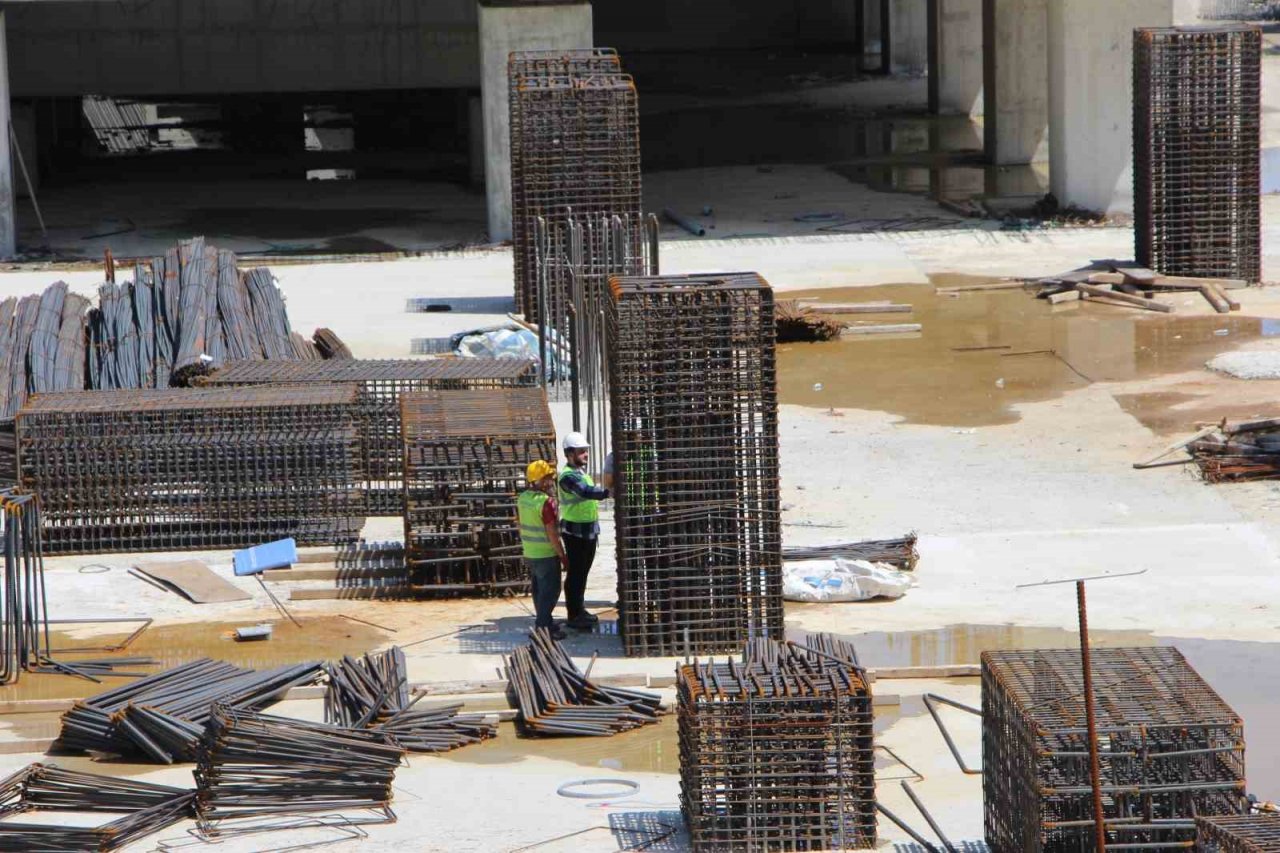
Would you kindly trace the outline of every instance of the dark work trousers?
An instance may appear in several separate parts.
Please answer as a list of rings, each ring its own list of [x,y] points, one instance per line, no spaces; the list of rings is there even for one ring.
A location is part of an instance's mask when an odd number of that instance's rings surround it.
[[[535,559],[525,558],[525,562],[529,566],[532,583],[532,595],[534,602],[536,618],[535,627],[551,629],[553,625],[553,612],[561,592],[561,569],[559,557],[553,557]]]
[[[569,565],[564,582],[565,601],[569,619],[580,617],[586,614],[584,599],[588,576],[593,563],[597,548],[597,539],[586,539],[566,534],[562,530],[561,535]]]

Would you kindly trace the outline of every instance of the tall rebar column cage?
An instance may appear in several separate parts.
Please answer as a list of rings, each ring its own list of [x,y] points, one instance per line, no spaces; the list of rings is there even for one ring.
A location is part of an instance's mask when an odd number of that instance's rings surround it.
[[[1197,820],[1198,836],[1196,850],[1202,853],[1280,853],[1280,815],[1273,813],[1256,813],[1236,816],[1202,817]]]
[[[1133,36],[1133,113],[1135,246],[1138,263],[1164,274],[1228,278],[1257,282],[1261,277],[1260,195],[1261,189],[1261,31],[1254,25],[1135,29]]]
[[[201,381],[203,385],[220,386],[315,383],[351,385],[357,389],[357,400],[365,497],[368,514],[401,516],[404,512],[403,461],[400,396],[408,392],[533,386],[537,381],[536,363],[531,360],[487,358],[442,358],[438,359],[283,361],[232,361]]]
[[[819,654],[798,651],[776,644],[776,653],[763,657],[747,654],[741,662],[685,664],[677,669],[678,720],[681,775],[681,808],[695,851],[756,851],[843,850],[875,847],[877,836],[872,691],[860,669]]]
[[[782,636],[780,523],[774,307],[772,288],[756,273],[612,278],[608,314],[610,415],[613,437],[620,629],[628,656],[718,653],[736,649],[750,638]]]
[[[212,549],[250,546],[288,536],[305,545],[326,545],[356,541],[365,517],[354,387],[317,384],[302,386],[61,392],[34,396],[16,417],[20,474],[23,486],[41,495],[45,552],[86,553]]]
[[[515,298],[517,307],[530,321],[539,322],[533,227],[537,216],[557,223],[572,212],[586,217],[637,216],[641,213],[641,179],[637,91],[631,76],[624,74],[616,52],[606,47],[571,51],[513,51],[508,64]]]
[[[1109,847],[1140,844],[1144,850],[1185,850],[1195,838],[1195,816],[1243,814],[1246,810],[1243,722],[1173,647],[1091,649],[1104,813]],[[983,782],[986,841],[994,853],[1091,853],[1095,850],[1093,808],[1080,650],[989,651],[982,655]]]
[[[515,502],[524,482],[526,467],[533,459],[556,460],[554,427],[543,389],[536,387],[495,389],[482,392],[444,391],[409,393],[401,397],[404,438],[405,541],[412,586],[422,594],[478,595],[528,591],[531,580],[523,565]]]

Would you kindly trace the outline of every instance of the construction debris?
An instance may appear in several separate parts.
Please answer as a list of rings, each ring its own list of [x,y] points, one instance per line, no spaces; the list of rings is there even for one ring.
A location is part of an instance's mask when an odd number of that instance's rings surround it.
[[[424,694],[411,698],[404,652],[399,646],[383,652],[365,655],[359,660],[348,657],[325,667],[328,683],[325,698],[325,722],[346,728],[367,729],[385,734],[396,744],[412,752],[443,752],[497,736],[497,718],[491,715],[459,714],[462,703],[415,709],[414,705]]]
[[[876,846],[876,814],[872,690],[851,646],[823,635],[810,635],[804,645],[757,639],[748,645],[740,662],[684,664],[677,669],[682,812],[695,851],[744,850],[844,850]]]
[[[1211,483],[1248,481],[1280,478],[1280,418],[1238,422],[1223,422],[1214,427],[1201,430],[1184,443],[1191,460],[1197,465],[1204,480]]]
[[[1196,850],[1205,853],[1280,853],[1280,814],[1263,813],[1229,816],[1201,817],[1196,820],[1198,837]]]
[[[1091,649],[1091,655],[1106,832],[1108,849],[1185,849],[1195,837],[1194,817],[1246,813],[1243,722],[1172,647]],[[987,843],[996,852],[1094,849],[1093,790],[1091,783],[1081,653],[1076,650],[985,651],[982,656],[983,784]]]
[[[194,815],[195,791],[145,782],[64,770],[56,766],[37,763],[30,765],[0,781],[0,851],[11,853],[74,853],[115,851]],[[81,825],[60,826],[49,822],[30,823],[13,821],[13,816],[48,812],[107,813],[122,816],[96,827]]]
[[[739,648],[748,638],[782,636],[781,543],[774,306],[772,288],[755,273],[613,278],[608,313],[609,364],[617,530],[619,623],[628,656],[710,653]]]
[[[917,536],[914,532],[897,539],[862,541],[813,546],[784,546],[782,550],[783,562],[791,562],[840,558],[887,564],[901,570],[909,571],[915,568],[919,560],[917,546]]]
[[[305,545],[355,541],[365,516],[353,387],[315,384],[306,386],[64,392],[35,396],[16,417],[22,484],[43,496],[45,552],[88,553],[206,549],[247,546],[290,536]]]
[[[1080,299],[1123,307],[1131,307],[1174,314],[1175,306],[1155,299],[1156,295],[1187,292],[1198,293],[1220,314],[1240,310],[1240,303],[1228,295],[1228,291],[1246,286],[1244,280],[1161,275],[1143,267],[1113,262],[1099,262],[1089,266],[1055,276],[1025,281],[1027,285],[1035,288],[1037,298],[1045,299],[1054,304]]]
[[[824,317],[812,307],[802,306],[794,300],[787,300],[776,303],[775,311],[777,330],[777,343],[828,341],[837,338],[846,327],[844,323]]]
[[[517,725],[521,734],[527,736],[609,736],[657,721],[661,713],[660,698],[655,694],[615,687],[604,687],[590,680],[580,671],[560,645],[553,640],[545,629],[536,629],[531,633],[532,643],[516,648],[506,660],[507,696],[512,708],[518,708]]]

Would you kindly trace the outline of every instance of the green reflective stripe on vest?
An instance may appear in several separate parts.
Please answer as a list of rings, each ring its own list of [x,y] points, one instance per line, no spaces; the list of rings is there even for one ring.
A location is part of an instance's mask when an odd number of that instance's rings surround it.
[[[593,499],[584,498],[566,489],[562,484],[559,488],[561,520],[566,522],[585,523],[592,523],[597,521],[599,516],[598,506],[599,502]],[[561,469],[558,482],[563,483],[564,477],[576,470],[567,465]],[[594,480],[583,470],[581,475],[588,486],[595,486]]]
[[[517,505],[519,525],[524,557],[531,559],[539,559],[557,556],[555,549],[551,543],[542,520],[543,507],[549,498],[545,493],[526,489],[518,496]]]

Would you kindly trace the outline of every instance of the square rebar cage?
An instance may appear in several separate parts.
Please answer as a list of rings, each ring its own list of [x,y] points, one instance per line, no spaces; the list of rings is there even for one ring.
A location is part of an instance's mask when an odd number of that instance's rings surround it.
[[[1138,263],[1164,274],[1228,278],[1257,282],[1261,277],[1260,194],[1261,31],[1254,25],[1135,29],[1134,33],[1133,110],[1135,245]]]
[[[308,361],[255,360],[230,362],[202,381],[204,385],[235,386],[310,383],[349,384],[356,387],[366,505],[370,515],[404,515],[403,456],[399,397],[406,392],[531,386],[537,383],[537,365],[533,360],[485,358],[445,358],[431,359],[371,360],[339,359]]]
[[[611,279],[608,317],[610,413],[613,437],[620,624],[626,653],[633,656],[718,653],[736,649],[752,637],[780,637],[783,623],[774,308],[772,288],[755,272],[688,276],[622,277]]]
[[[524,569],[515,505],[528,463],[536,459],[555,461],[554,427],[542,388],[497,388],[483,391],[438,391],[406,393],[401,398],[404,444],[405,541],[412,586],[425,593],[482,595],[529,588],[529,575]]]
[[[16,417],[21,482],[41,496],[46,552],[87,553],[216,549],[248,546],[286,537],[311,546],[356,541],[365,518],[354,388],[331,385],[62,392],[33,396]]]
[[[814,654],[784,650],[770,659],[745,655],[742,663],[693,663],[678,667],[677,680],[682,810],[694,851],[753,851],[842,850],[876,846],[876,824],[872,692],[860,669]]]
[[[1202,853],[1280,853],[1280,815],[1273,813],[1257,813],[1247,815],[1204,817],[1197,819],[1198,841],[1196,849]]]
[[[566,51],[528,51],[511,53],[508,68],[515,291],[516,308],[531,320],[538,321],[533,231],[533,223],[538,216],[555,223],[569,215],[637,217],[641,211],[641,176],[637,93],[632,77],[623,73],[616,51],[606,48]]]
[[[1243,722],[1173,647],[1092,649],[1091,653],[1104,810],[1109,844],[1121,849],[1184,850],[1195,837],[1193,819],[1199,815],[1235,815],[1246,811]],[[1091,779],[1079,650],[988,651],[982,655],[983,779],[986,841],[994,853],[1038,852],[1091,853],[1095,850]]]

